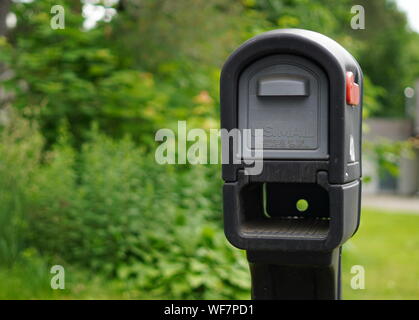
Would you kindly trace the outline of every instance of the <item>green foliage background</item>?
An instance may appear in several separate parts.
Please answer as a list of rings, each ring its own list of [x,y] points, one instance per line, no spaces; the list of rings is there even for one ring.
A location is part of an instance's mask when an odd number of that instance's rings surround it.
[[[418,35],[407,28],[406,18],[390,0],[243,0],[239,1],[205,0],[121,0],[113,5],[117,13],[109,22],[99,21],[94,28],[84,29],[81,1],[36,0],[29,3],[15,2],[11,9],[17,17],[17,26],[0,39],[0,64],[8,72],[0,85],[14,98],[0,107],[8,116],[0,127],[0,278],[7,288],[4,298],[66,298],[83,297],[203,299],[234,298],[249,298],[249,278],[246,260],[242,253],[228,245],[222,232],[220,167],[216,166],[158,166],[154,159],[154,133],[161,128],[176,128],[177,120],[187,120],[190,127],[215,128],[219,127],[218,86],[220,66],[235,47],[252,36],[275,28],[296,27],[319,31],[335,39],[349,49],[359,60],[365,72],[365,115],[404,116],[403,90],[419,75]],[[69,291],[60,295],[50,292],[48,266],[61,263],[68,271]],[[367,14],[367,29],[355,31],[350,28],[351,8],[355,4],[364,4]],[[52,30],[50,8],[58,3],[65,7],[65,30]],[[106,1],[98,1],[95,5],[104,6]],[[14,286],[23,288],[13,291]]]

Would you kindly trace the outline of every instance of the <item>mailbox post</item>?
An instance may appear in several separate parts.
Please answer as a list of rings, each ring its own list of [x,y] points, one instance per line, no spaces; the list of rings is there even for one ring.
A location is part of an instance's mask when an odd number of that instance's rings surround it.
[[[340,299],[340,271],[341,247],[357,230],[360,218],[361,172],[362,76],[362,71],[355,59],[341,46],[330,38],[315,32],[296,29],[283,29],[265,33],[248,40],[230,56],[223,68],[221,78],[221,127],[228,130],[237,129],[263,129],[263,171],[257,175],[248,175],[243,171],[247,167],[245,160],[223,164],[223,179],[224,225],[226,237],[235,247],[246,250],[252,278],[252,299]],[[242,147],[253,150],[256,146],[247,144]],[[232,159],[234,155],[231,147],[227,158]]]

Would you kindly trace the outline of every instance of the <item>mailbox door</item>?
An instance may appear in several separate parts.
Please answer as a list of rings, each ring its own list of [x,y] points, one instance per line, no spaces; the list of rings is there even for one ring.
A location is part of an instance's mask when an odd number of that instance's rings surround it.
[[[264,129],[263,159],[328,159],[328,135],[329,87],[328,80],[324,72],[316,65],[308,60],[301,57],[288,55],[273,55],[257,61],[245,69],[239,80],[239,97],[238,115],[239,129]],[[249,142],[244,146],[246,155],[254,150],[254,142]]]

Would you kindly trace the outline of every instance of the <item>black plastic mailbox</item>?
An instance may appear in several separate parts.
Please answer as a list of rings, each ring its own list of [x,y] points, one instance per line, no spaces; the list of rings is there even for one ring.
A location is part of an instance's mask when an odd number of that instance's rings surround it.
[[[244,175],[245,162],[223,164],[225,233],[229,241],[236,247],[247,251],[252,277],[252,295],[254,299],[340,299],[340,248],[357,230],[360,217],[361,172],[362,78],[362,72],[357,62],[345,49],[332,39],[315,32],[296,29],[283,29],[265,33],[247,41],[232,54],[224,65],[221,76],[221,125],[223,129],[263,129],[263,172],[258,175]],[[304,211],[297,207],[297,201],[305,200],[309,207]],[[251,150],[255,147],[250,144],[243,147]],[[228,158],[233,159],[232,149]]]

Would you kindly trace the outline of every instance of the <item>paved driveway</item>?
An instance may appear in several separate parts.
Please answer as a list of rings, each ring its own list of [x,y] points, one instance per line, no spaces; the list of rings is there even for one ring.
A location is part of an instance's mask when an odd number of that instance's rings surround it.
[[[419,214],[419,197],[407,197],[391,195],[363,195],[362,202],[362,206],[367,208],[378,209],[385,211],[391,211],[407,213],[415,214]]]

